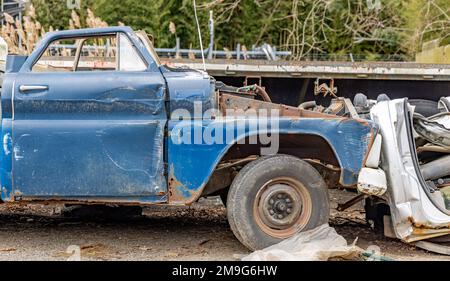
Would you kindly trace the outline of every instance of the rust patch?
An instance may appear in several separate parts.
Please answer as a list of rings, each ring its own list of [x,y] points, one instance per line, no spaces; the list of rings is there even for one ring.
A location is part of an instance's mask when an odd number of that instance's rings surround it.
[[[450,234],[450,223],[447,224],[442,226],[436,227],[434,227],[426,223],[418,222],[413,219],[415,218],[409,217],[408,216],[408,221],[413,225],[415,234],[425,234],[430,233],[437,230],[444,230],[449,232]]]
[[[313,111],[301,109],[296,107],[280,104],[276,104],[271,102],[261,101],[229,94],[221,93],[219,101],[220,109],[223,115],[223,116],[227,116],[227,110],[232,110],[237,111],[237,114],[242,113],[245,115],[255,112],[258,114],[258,110],[267,110],[268,116],[271,110],[279,110],[279,115],[283,117],[290,117],[297,118],[301,117],[306,118],[313,118],[336,119],[345,119],[344,117]],[[253,112],[250,112],[251,109]]]
[[[174,174],[174,169],[171,165],[169,176],[169,180],[168,184],[169,190],[169,201],[168,199],[169,204],[173,204],[186,205],[191,204],[197,200],[200,197],[201,189],[198,191],[189,190],[184,184],[177,180]],[[188,193],[188,196],[185,194]]]
[[[412,225],[413,229],[413,230],[412,234],[404,239],[403,240],[408,243],[416,242],[417,241],[429,239],[437,237],[445,236],[450,234],[450,224],[445,225],[437,227],[434,227],[429,225],[425,223],[417,222],[412,217],[408,217],[407,221]]]

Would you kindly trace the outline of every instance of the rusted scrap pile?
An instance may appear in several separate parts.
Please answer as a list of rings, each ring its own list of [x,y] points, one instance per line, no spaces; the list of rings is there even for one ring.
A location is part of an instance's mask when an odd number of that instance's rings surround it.
[[[415,147],[416,148],[422,176],[434,199],[442,210],[450,210],[450,97],[442,97],[439,102],[428,100],[418,99],[414,99],[407,101],[412,108],[414,113],[412,117],[414,131],[411,139],[414,139]],[[318,106],[313,102],[307,102],[298,106],[301,108],[309,108],[310,110],[350,117],[357,118],[371,119],[370,112],[371,107],[380,102],[390,100],[386,94],[380,94],[376,100],[371,100],[362,94],[357,94],[354,98],[353,102],[346,98],[339,97],[332,99],[330,106],[326,107]]]
[[[430,102],[427,110],[419,109],[414,113],[413,120],[413,125],[417,136],[415,136],[418,155],[421,166],[421,172],[423,177],[430,189],[431,193],[442,208],[450,210],[450,97],[442,97],[434,108]]]

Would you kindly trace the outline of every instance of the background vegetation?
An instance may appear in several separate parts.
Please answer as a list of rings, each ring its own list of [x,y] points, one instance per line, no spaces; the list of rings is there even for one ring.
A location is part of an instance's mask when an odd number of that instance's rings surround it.
[[[346,54],[361,55],[371,57],[393,55],[412,58],[421,47],[423,42],[439,38],[443,44],[450,42],[450,0],[197,0],[199,15],[205,46],[208,42],[209,34],[208,27],[209,11],[213,11],[215,20],[215,45],[217,49],[233,49],[238,42],[250,48],[253,44],[269,43],[275,45],[280,49],[293,51],[293,59],[317,56]],[[193,10],[192,0],[81,0],[81,7],[77,11],[81,27],[90,26],[86,19],[91,11],[108,25],[128,24],[135,29],[142,29],[154,35],[157,47],[174,47],[175,38],[179,36],[183,48],[199,48]],[[79,27],[74,23],[72,11],[67,9],[66,0],[30,0],[35,9],[35,19],[45,30],[54,29],[65,29]]]

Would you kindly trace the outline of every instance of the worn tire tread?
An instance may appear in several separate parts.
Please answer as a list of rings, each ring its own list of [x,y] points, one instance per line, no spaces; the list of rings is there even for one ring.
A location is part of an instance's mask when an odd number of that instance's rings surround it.
[[[305,185],[311,195],[313,207],[313,212],[310,220],[304,230],[308,230],[328,222],[330,211],[327,187],[319,172],[307,162],[293,156],[280,154],[276,155],[262,157],[246,165],[239,173],[234,180],[229,190],[227,202],[227,214],[230,228],[241,243],[251,250],[258,250],[279,242],[281,239],[275,238],[263,233],[255,223],[252,223],[253,209],[248,210],[248,206],[252,199],[247,198],[258,191],[258,187],[256,183],[258,178],[267,176],[266,173],[273,173],[282,176],[287,173],[294,177]]]

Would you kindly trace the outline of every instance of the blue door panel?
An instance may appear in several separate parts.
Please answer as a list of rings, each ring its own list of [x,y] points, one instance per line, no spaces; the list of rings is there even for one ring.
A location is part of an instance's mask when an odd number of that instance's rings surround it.
[[[63,119],[89,119],[93,120],[122,119],[144,119],[165,120],[166,116],[164,104],[165,92],[164,80],[159,72],[152,73],[146,72],[141,73],[129,72],[107,72],[95,73],[83,72],[81,73],[20,73],[17,77],[15,85],[14,102],[15,120],[46,119],[58,120]],[[30,85],[49,86],[48,90],[24,93],[19,90],[21,85]]]
[[[150,196],[165,192],[165,187],[162,158],[154,156],[163,154],[161,123],[155,121],[151,122],[143,121],[106,121],[100,122],[89,120],[85,120],[74,122],[70,120],[47,122],[40,120],[15,121],[13,159],[13,177],[14,194],[24,196],[79,196]]]
[[[24,197],[56,197],[60,198],[69,197],[85,198],[100,197],[135,197],[163,196],[167,191],[164,169],[163,141],[167,115],[165,108],[165,82],[160,72],[148,72],[92,72],[58,73],[19,73],[16,78],[13,92],[12,161],[12,187],[14,195]],[[39,85],[49,89],[23,92],[19,88],[23,85]]]

